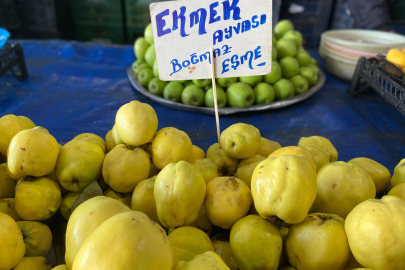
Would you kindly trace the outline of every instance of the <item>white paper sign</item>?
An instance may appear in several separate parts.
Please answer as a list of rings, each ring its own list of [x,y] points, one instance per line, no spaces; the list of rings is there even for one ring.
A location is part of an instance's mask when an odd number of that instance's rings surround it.
[[[175,1],[154,3],[150,5],[151,20],[153,29],[155,47],[160,79],[165,81],[178,80],[205,79],[211,78],[211,65],[210,48],[214,48],[214,58],[216,70],[216,77],[234,77],[260,75],[268,74],[271,70],[272,36],[272,0],[181,0]]]

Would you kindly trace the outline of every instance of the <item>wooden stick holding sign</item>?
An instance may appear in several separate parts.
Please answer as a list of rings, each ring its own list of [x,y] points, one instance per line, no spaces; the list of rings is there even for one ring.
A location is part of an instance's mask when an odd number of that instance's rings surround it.
[[[216,74],[215,69],[215,64],[213,51],[213,47],[211,47],[210,50],[211,63],[212,81],[213,92],[214,100],[214,105],[216,122],[217,132],[219,148],[221,148],[220,141],[220,127],[218,110],[217,97],[215,74]]]

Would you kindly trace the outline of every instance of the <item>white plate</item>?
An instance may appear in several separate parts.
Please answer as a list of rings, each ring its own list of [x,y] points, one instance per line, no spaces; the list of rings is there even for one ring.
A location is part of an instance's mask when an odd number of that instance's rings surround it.
[[[356,69],[358,60],[351,60],[340,57],[334,54],[329,53],[325,51],[323,47],[320,47],[319,50],[320,55],[325,59],[326,63],[326,69],[332,74],[339,78],[347,81],[351,81]]]
[[[390,49],[395,48],[405,48],[405,36],[397,34],[382,31],[370,30],[330,30],[332,31],[327,31],[322,34],[322,40],[336,44],[344,47],[349,48],[360,51],[378,53],[387,53]]]

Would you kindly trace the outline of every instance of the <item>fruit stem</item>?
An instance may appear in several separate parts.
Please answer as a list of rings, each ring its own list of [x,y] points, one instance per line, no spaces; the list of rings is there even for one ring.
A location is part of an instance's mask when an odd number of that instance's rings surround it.
[[[328,220],[334,219],[332,218],[334,217],[323,215],[318,215],[318,218],[322,220],[324,222]]]
[[[269,221],[278,227],[281,227],[283,225],[284,221],[278,217],[276,216],[271,216],[269,220],[271,220]]]
[[[33,182],[36,178],[37,177],[31,176],[27,176],[23,179],[26,181]]]
[[[232,188],[236,188],[235,189],[239,187],[239,184],[236,178],[232,176],[230,177],[229,177],[227,181],[227,185]]]
[[[134,150],[139,147],[137,146],[135,146],[127,145],[128,150]]]

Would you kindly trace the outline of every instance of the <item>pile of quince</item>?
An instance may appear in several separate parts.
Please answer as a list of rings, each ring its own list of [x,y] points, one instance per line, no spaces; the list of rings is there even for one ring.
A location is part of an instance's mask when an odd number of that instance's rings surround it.
[[[32,121],[22,116],[8,115],[0,118],[0,151],[7,163],[0,164],[0,270],[19,269],[42,270],[51,268],[45,257],[52,244],[52,234],[45,222],[59,211],[67,220],[65,264],[53,268],[59,270],[126,270],[130,269],[183,270],[239,269],[244,270],[268,269],[331,270],[366,269],[379,270],[404,270],[405,261],[405,159],[399,163],[392,178],[387,168],[373,160],[361,157],[346,162],[338,161],[338,152],[329,140],[320,136],[302,137],[296,146],[281,147],[279,143],[261,137],[260,131],[252,125],[240,123],[232,125],[222,132],[219,142],[210,146],[207,152],[194,145],[186,133],[173,127],[158,129],[158,118],[153,108],[147,104],[134,101],[122,106],[116,114],[115,124],[104,140],[95,134],[80,134],[62,147],[44,127],[36,127]],[[79,197],[93,184],[104,190],[104,196],[90,197],[75,208]],[[391,183],[388,195],[376,200],[376,193],[386,192]]]

